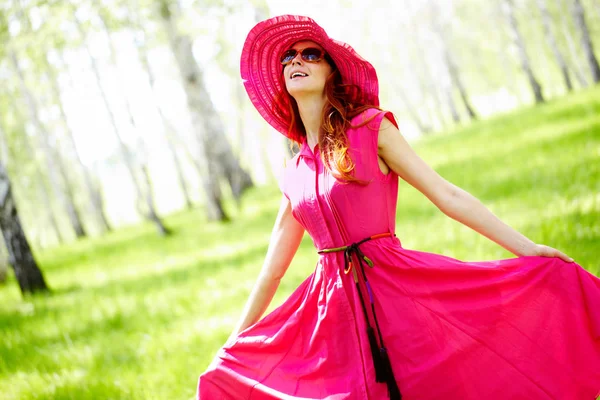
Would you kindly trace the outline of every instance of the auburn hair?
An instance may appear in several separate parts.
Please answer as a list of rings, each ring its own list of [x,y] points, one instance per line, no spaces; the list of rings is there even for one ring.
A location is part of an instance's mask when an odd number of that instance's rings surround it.
[[[349,128],[357,128],[370,122],[374,116],[355,126],[350,124],[350,120],[366,110],[371,108],[382,109],[371,104],[367,104],[360,100],[364,98],[361,88],[356,85],[344,84],[339,70],[329,55],[325,54],[324,58],[332,68],[332,73],[327,77],[324,87],[326,98],[326,103],[323,109],[318,143],[323,163],[328,172],[338,179],[348,182],[354,182],[362,184],[367,184],[353,176],[355,165],[348,151],[349,147],[348,138],[346,132]],[[306,131],[300,116],[297,101],[285,90],[285,83],[283,80],[281,93],[277,96],[273,110],[285,120],[289,121],[288,136],[292,141],[299,145],[306,139]]]

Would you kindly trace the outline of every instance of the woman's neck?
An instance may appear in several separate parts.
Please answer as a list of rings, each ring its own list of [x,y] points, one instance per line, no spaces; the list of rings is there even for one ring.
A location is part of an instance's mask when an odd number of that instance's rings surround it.
[[[312,149],[319,139],[319,133],[321,129],[322,115],[323,109],[326,103],[325,97],[317,99],[314,98],[297,100],[299,112],[301,119],[306,131],[308,143]]]

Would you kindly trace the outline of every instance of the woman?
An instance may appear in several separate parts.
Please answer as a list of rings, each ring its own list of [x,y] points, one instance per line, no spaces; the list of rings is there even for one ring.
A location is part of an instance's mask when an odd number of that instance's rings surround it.
[[[236,328],[207,371],[199,378],[198,397],[204,400],[233,399],[594,399],[600,388],[600,281],[558,250],[534,243],[502,222],[471,195],[443,179],[413,152],[402,136],[392,115],[378,109],[378,82],[374,68],[346,44],[333,40],[311,18],[286,15],[263,21],[250,31],[242,52],[241,71],[248,94],[261,115],[280,132],[300,144],[300,152],[287,164],[281,186],[283,196],[265,262]],[[398,176],[414,186],[446,214],[468,226],[514,253],[518,258],[483,262],[464,262],[440,255],[404,249],[394,234]],[[260,321],[300,243],[305,229],[312,236],[320,256],[314,273],[278,308]]]

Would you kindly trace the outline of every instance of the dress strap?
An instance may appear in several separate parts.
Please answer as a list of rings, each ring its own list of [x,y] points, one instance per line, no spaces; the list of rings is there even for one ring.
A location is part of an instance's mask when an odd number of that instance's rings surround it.
[[[367,333],[373,359],[377,382],[387,383],[388,391],[390,400],[401,400],[402,397],[394,376],[387,351],[385,347],[379,324],[376,316],[373,292],[365,274],[364,268],[365,264],[373,269],[374,263],[360,250],[360,245],[368,241],[386,237],[391,237],[396,235],[388,232],[371,236],[350,245],[339,247],[319,250],[317,254],[324,254],[344,251],[344,274],[352,272],[364,315],[367,327]],[[370,310],[367,306],[361,288],[361,282],[366,289],[368,295],[370,306]],[[374,323],[379,341],[379,345],[374,330],[370,322],[371,317]],[[352,259],[354,258],[358,261],[357,268],[353,268]]]

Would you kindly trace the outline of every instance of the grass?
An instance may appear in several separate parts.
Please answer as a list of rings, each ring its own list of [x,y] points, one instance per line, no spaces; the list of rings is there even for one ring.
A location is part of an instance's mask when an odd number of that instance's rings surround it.
[[[129,227],[100,238],[88,239],[35,254],[54,293],[22,299],[13,276],[0,290],[0,386],[3,399],[191,399],[197,379],[228,335],[251,288],[263,260],[279,200],[278,189],[274,186],[252,190],[247,196],[234,224],[206,223],[200,209],[168,216],[167,223],[177,234],[168,238],[159,238],[150,224]],[[478,197],[502,219],[535,241],[564,250],[592,273],[599,275],[600,219],[600,87],[533,108],[479,122],[453,132],[427,138],[414,145],[419,154],[444,177]],[[396,232],[405,247],[443,254],[465,260],[487,260],[513,256],[507,251],[444,215],[408,184],[400,183]],[[310,238],[306,237],[270,308],[280,303],[312,270],[317,259]]]

